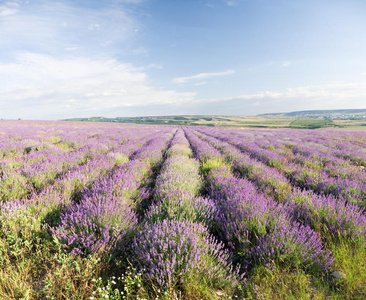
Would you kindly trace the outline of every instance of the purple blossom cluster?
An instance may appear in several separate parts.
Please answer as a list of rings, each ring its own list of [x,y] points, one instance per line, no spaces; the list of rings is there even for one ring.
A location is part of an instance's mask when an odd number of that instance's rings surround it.
[[[199,223],[187,222],[189,221],[181,222],[173,220],[162,220],[164,221],[146,225],[135,238],[132,247],[134,255],[132,259],[143,274],[161,288],[167,290],[171,290],[182,288],[191,280],[204,280],[219,289],[228,286],[235,286],[238,282],[238,271],[234,271],[229,263],[229,253],[224,248],[223,244],[216,241],[214,237],[209,234],[205,226]]]
[[[210,160],[221,160],[221,153],[215,148],[200,140],[192,131],[185,127],[184,131],[186,136],[189,141],[192,148],[194,152],[196,157],[202,162]]]
[[[165,156],[168,158],[172,156],[180,154],[186,156],[191,157],[193,156],[192,149],[191,149],[188,141],[185,136],[183,131],[182,130],[178,130],[175,135],[171,142],[171,144],[168,150],[166,151]]]
[[[215,226],[215,220],[217,213],[217,208],[214,202],[210,199],[206,197],[202,197],[182,198],[178,197],[172,201],[171,199],[151,205],[146,215],[146,219],[149,223],[153,223],[162,222],[163,220],[188,221],[196,223],[200,223],[204,224],[207,228],[211,228]]]
[[[304,168],[297,165],[289,165],[288,168],[287,175],[290,180],[295,186],[308,190],[312,190],[318,194],[331,195],[341,199],[344,199],[351,203],[355,203],[364,208],[366,207],[366,182],[359,182],[358,180],[354,180],[342,177],[337,177],[329,176],[326,171],[316,171],[309,168]]]
[[[161,170],[161,173],[156,180],[155,197],[157,201],[171,200],[174,201],[177,199],[189,199],[194,197],[198,194],[202,184],[202,181],[199,175],[199,162],[184,155],[178,154],[169,157],[165,162]]]
[[[330,252],[326,250],[316,232],[309,227],[292,220],[289,216],[288,205],[279,204],[260,193],[248,180],[236,178],[232,175],[221,175],[229,172],[218,169],[211,170],[207,179],[210,183],[209,193],[211,198],[215,200],[219,208],[219,215],[218,222],[222,236],[241,258],[244,269],[250,263],[264,263],[270,265],[274,262],[281,263],[285,262],[295,267],[310,268],[329,270],[333,261]]]
[[[131,157],[132,160],[138,160],[145,161],[149,162],[152,166],[157,165],[162,159],[164,151],[175,132],[175,130],[170,131],[163,134],[160,133],[159,136],[156,137],[150,140],[145,146],[145,147],[139,149],[132,154]]]
[[[113,249],[133,228],[137,223],[137,219],[131,205],[125,199],[113,197],[100,196],[94,199],[87,198],[78,204],[71,206],[61,217],[59,225],[51,231],[71,254],[87,254]]]
[[[331,195],[317,195],[310,191],[294,189],[292,193],[288,195],[287,201],[290,203],[290,214],[294,220],[310,226],[315,229],[329,233],[330,233],[336,238],[343,238],[347,240],[364,244],[366,243],[366,216],[363,210],[357,205],[344,200],[338,199]]]

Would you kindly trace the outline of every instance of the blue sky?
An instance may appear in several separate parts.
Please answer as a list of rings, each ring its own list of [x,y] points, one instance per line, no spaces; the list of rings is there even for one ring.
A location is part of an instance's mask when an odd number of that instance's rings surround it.
[[[97,116],[107,117],[187,114],[254,115],[263,113],[318,109],[366,108],[366,1],[362,0],[117,0],[62,0],[58,1],[36,0],[0,0],[0,118],[49,119]]]

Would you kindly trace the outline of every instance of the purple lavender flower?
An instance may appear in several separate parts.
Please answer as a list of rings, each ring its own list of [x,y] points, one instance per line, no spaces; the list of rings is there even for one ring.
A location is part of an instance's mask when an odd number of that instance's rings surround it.
[[[69,250],[73,254],[89,254],[104,250],[114,249],[128,233],[132,231],[137,222],[136,216],[128,202],[121,198],[109,197],[107,198],[101,196],[95,199],[87,199],[76,205],[71,207],[67,212],[62,215],[58,226],[50,230],[64,245],[65,249]]]
[[[165,221],[152,224],[147,224],[133,240],[131,260],[137,265],[145,277],[151,280],[162,289],[171,289],[185,284],[191,277],[200,278],[216,288],[221,288],[227,286],[234,287],[238,282],[239,277],[238,272],[228,263],[229,259],[229,253],[224,249],[223,244],[219,243],[209,234],[207,230],[202,224],[187,222]]]

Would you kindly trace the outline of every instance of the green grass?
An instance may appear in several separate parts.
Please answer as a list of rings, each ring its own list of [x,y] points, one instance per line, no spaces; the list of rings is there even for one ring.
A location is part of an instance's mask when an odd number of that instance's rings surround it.
[[[208,159],[201,162],[200,168],[200,172],[203,176],[207,176],[207,175],[211,169],[218,168],[227,167],[231,168],[229,164],[226,162],[225,162],[223,158],[211,158],[213,159]]]
[[[329,274],[325,273],[318,276],[312,276],[300,270],[291,270],[285,266],[271,270],[261,267],[253,271],[249,278],[244,290],[244,298],[247,299],[343,299],[366,299],[366,251],[365,247],[341,241],[328,246],[333,252],[335,259],[335,263],[332,271],[340,271],[346,275],[346,279],[337,279]]]
[[[318,119],[308,118],[310,119],[297,119],[292,122],[291,121],[290,128],[307,129],[315,129],[329,127],[336,127],[337,125],[332,120],[324,118]]]

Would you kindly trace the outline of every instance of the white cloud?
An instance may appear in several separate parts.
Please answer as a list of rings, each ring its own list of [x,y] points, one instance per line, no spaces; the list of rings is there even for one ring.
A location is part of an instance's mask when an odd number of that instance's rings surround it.
[[[289,67],[291,64],[291,62],[289,61],[283,61],[282,64],[283,67]]]
[[[77,47],[68,47],[64,49],[67,51],[74,51],[80,49]]]
[[[290,88],[281,91],[265,91],[224,98],[212,99],[198,99],[196,94],[191,92],[179,93],[173,90],[163,90],[152,87],[144,70],[153,67],[148,65],[143,68],[137,68],[130,64],[122,63],[114,59],[102,59],[78,58],[60,59],[45,55],[32,53],[23,53],[18,55],[14,61],[6,63],[0,63],[0,113],[2,118],[55,119],[74,117],[86,117],[96,115],[110,117],[132,115],[192,114],[229,114],[250,115],[262,113],[312,109],[365,108],[366,90],[366,83],[360,82],[335,82],[323,85],[306,86]],[[209,78],[226,72],[219,73],[202,73],[194,78],[198,85],[206,83],[202,78]]]
[[[226,1],[226,4],[229,6],[236,6],[237,5],[237,1]]]
[[[214,3],[214,0],[206,0],[204,4],[205,6],[211,8],[215,8],[216,7]]]
[[[11,7],[18,7],[21,5],[16,1],[10,1],[6,2],[6,6],[7,5]]]
[[[147,0],[113,0],[118,3],[138,4]]]
[[[233,7],[238,6],[240,3],[241,2],[247,1],[245,0],[224,0],[224,1],[228,6]]]
[[[143,55],[147,56],[149,53],[149,49],[143,47],[139,47],[141,48],[133,49],[131,52],[132,54],[137,55]]]
[[[108,40],[102,43],[101,44],[102,47],[106,47],[112,44],[114,42],[112,40]]]
[[[109,116],[123,115],[123,108],[151,105],[162,105],[192,102],[196,93],[178,93],[172,90],[159,90],[148,85],[145,73],[129,64],[121,63],[115,60],[93,60],[85,58],[59,59],[44,55],[31,53],[24,53],[17,56],[16,61],[9,63],[0,63],[0,109],[3,118],[8,118],[20,116],[24,118],[41,118],[45,119],[66,117],[70,115],[91,115],[95,114]]]
[[[195,75],[184,77],[178,77],[173,79],[172,82],[176,84],[180,84],[188,82],[188,81],[201,80],[213,77],[221,76],[225,76],[230,75],[235,73],[235,71],[233,70],[228,70],[224,72],[208,73],[200,73]]]
[[[88,30],[99,30],[100,28],[100,24],[90,24],[88,28],[90,29]]]
[[[0,34],[2,41],[0,44],[0,55],[3,48],[7,51],[11,48],[13,53],[20,51],[28,52],[33,51],[54,56],[59,55],[63,49],[78,47],[78,54],[83,56],[87,55],[100,56],[102,50],[104,55],[108,51],[107,55],[119,54],[124,51],[128,50],[129,41],[138,33],[135,30],[140,27],[135,16],[123,5],[104,5],[96,9],[92,7],[82,7],[72,2],[66,1],[44,1],[37,0],[27,5],[24,1],[20,7],[6,5],[0,6],[0,15],[12,15],[9,17],[0,17]]]
[[[144,68],[147,69],[161,69],[165,68],[162,66],[164,65],[158,64],[153,63],[148,65]]]
[[[246,94],[234,97],[229,97],[214,99],[208,99],[200,103],[204,106],[208,107],[212,110],[216,110],[223,114],[229,114],[250,115],[271,112],[284,112],[300,110],[323,109],[366,108],[366,83],[360,82],[335,82],[330,84],[289,88],[283,91],[266,91],[250,94]]]
[[[307,86],[302,87],[288,88],[284,91],[266,91],[250,94],[246,94],[235,97],[222,98],[218,99],[212,99],[208,101],[221,101],[230,100],[234,98],[247,99],[262,99],[266,98],[279,99],[293,99],[295,98],[300,100],[309,99],[313,99],[313,101],[328,100],[341,100],[345,103],[352,98],[366,97],[366,83],[350,83],[336,82],[323,85]]]
[[[226,3],[225,4],[231,7],[235,7],[240,5],[243,2],[249,1],[247,0],[222,0]],[[256,2],[259,2],[264,0],[256,0]]]
[[[0,5],[0,17],[4,17],[13,15],[17,13],[18,11],[19,6],[20,6],[18,2],[16,1],[10,1],[8,2],[7,2],[2,5]]]
[[[0,6],[0,17],[9,16],[17,13],[17,10],[16,9],[12,9],[12,8],[2,6],[1,8]]]

